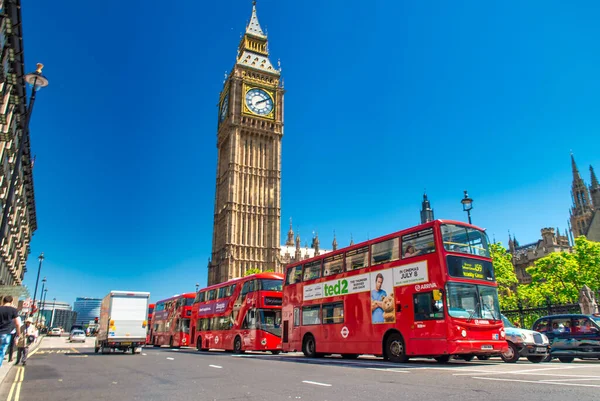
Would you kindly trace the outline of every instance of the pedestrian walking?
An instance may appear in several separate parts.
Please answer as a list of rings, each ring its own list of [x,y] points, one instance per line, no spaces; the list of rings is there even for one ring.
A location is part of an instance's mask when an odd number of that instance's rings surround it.
[[[0,367],[1,367],[12,336],[10,334],[14,326],[16,330],[16,336],[20,332],[21,324],[17,309],[12,305],[13,301],[13,296],[5,296],[3,299],[2,306],[0,306]]]
[[[32,324],[33,322],[31,318],[26,318],[25,325],[22,329],[21,335],[18,339],[17,344],[17,355],[16,364],[22,363],[25,367],[30,344],[31,345],[35,340],[35,328]]]

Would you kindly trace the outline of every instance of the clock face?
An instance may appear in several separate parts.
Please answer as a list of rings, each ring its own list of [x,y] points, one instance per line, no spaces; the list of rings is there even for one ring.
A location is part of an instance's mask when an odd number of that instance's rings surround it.
[[[227,117],[228,107],[228,102],[229,94],[227,94],[224,98],[222,103],[221,106],[219,117],[219,121],[221,122]]]
[[[258,115],[265,116],[271,113],[274,105],[272,97],[268,93],[261,89],[253,88],[248,91],[245,98],[246,104],[249,110],[254,113]]]

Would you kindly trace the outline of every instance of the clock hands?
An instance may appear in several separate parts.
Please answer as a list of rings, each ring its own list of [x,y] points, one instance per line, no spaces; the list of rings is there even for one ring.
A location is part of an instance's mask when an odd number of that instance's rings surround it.
[[[256,102],[256,105],[266,102],[270,100],[270,98],[266,98],[260,101]]]

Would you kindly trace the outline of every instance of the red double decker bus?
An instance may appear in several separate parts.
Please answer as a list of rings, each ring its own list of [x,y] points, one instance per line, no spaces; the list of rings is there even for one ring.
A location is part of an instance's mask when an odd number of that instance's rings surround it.
[[[152,322],[154,307],[155,309],[155,304],[149,304],[148,308],[148,312],[147,321],[148,322],[147,329],[147,334],[146,343],[149,344],[151,339],[150,334],[152,326]]]
[[[283,321],[282,346],[284,351],[302,351],[308,358],[329,354],[341,354],[346,358],[356,358],[360,354],[374,354],[395,362],[405,362],[411,357],[431,357],[440,362],[447,362],[453,354],[469,360],[476,356],[496,355],[507,349],[498,300],[497,287],[485,232],[474,226],[454,221],[438,220],[299,262],[287,266],[283,297]]]
[[[270,351],[275,354],[281,352],[281,314],[283,275],[278,273],[259,273],[205,288],[198,292],[193,307],[192,336],[193,342],[198,350],[221,349],[242,353],[246,351]]]
[[[186,293],[163,300],[156,303],[153,313],[151,330],[148,335],[150,339],[149,343],[154,346],[168,345],[171,347],[190,346],[190,326],[192,311],[192,305],[195,297],[195,293]]]

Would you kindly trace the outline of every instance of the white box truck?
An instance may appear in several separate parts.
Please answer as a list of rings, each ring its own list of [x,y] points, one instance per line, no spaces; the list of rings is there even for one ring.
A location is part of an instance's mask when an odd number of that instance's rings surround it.
[[[146,342],[147,316],[150,293],[146,292],[118,291],[112,291],[102,299],[98,328],[95,345],[95,351],[97,354],[100,350],[103,354],[116,350],[121,350],[125,352],[129,350],[134,354],[141,352],[142,347]]]

